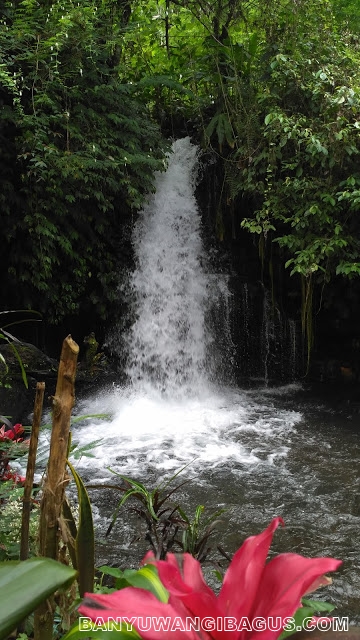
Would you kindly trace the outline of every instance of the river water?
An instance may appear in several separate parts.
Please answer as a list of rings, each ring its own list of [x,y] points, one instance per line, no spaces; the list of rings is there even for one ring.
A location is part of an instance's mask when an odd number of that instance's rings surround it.
[[[108,419],[88,420],[74,429],[73,439],[83,445],[101,438],[92,458],[82,458],[76,465],[84,477],[98,484],[115,480],[108,468],[138,480],[150,487],[187,465],[180,477],[192,479],[181,491],[180,500],[191,513],[198,504],[204,504],[208,514],[226,508],[216,541],[231,555],[248,535],[260,532],[274,516],[282,515],[286,526],[275,534],[273,552],[291,551],[312,557],[325,555],[343,559],[344,563],[331,586],[319,595],[337,605],[336,615],[348,615],[351,621],[360,623],[360,564],[359,551],[360,517],[359,477],[360,443],[357,413],[349,408],[332,408],[330,403],[314,399],[297,383],[272,388],[268,382],[270,371],[266,368],[266,385],[257,384],[257,389],[238,389],[232,380],[232,346],[224,318],[220,341],[209,325],[212,304],[219,309],[228,296],[225,280],[213,277],[201,240],[201,222],[194,195],[197,155],[197,148],[186,139],[175,142],[167,171],[158,176],[156,191],[140,216],[134,232],[135,270],[129,279],[128,294],[132,299],[133,323],[126,336],[112,336],[112,345],[117,340],[127,355],[126,371],[128,383],[124,386],[116,385],[77,405],[77,413],[108,413]],[[111,540],[99,552],[107,559],[126,565],[129,554],[129,525],[125,516],[115,526]],[[100,532],[105,530],[118,499],[118,494],[104,500],[101,491],[93,491]]]

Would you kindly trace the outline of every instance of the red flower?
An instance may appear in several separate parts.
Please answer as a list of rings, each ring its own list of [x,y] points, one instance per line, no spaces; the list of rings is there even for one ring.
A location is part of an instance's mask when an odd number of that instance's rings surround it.
[[[9,467],[8,467],[4,474],[1,476],[0,480],[7,481],[11,480],[16,484],[24,485],[26,478],[23,476],[21,476],[15,472],[12,472]]]
[[[21,435],[24,431],[24,429],[21,424],[18,423],[14,425],[9,429],[5,431],[5,425],[2,426],[0,430],[0,441],[8,440],[12,440],[16,442],[21,442],[23,438],[15,437]]]
[[[134,618],[133,624],[143,639],[154,640],[170,637],[174,640],[226,640],[247,640],[255,634],[263,640],[272,640],[280,635],[283,627],[275,629],[274,625],[255,631],[253,625],[255,618],[284,620],[292,616],[301,605],[301,596],[331,581],[323,574],[337,569],[342,562],[329,558],[308,559],[293,553],[281,554],[265,564],[274,531],[283,520],[276,517],[263,533],[248,538],[236,553],[225,575],[222,587],[218,596],[206,585],[199,562],[187,553],[178,559],[174,554],[168,554],[166,561],[156,561],[148,553],[144,560],[156,565],[161,581],[169,593],[168,603],[161,603],[153,594],[142,589],[129,587],[110,594],[88,594],[79,609],[80,614],[94,620],[101,619]],[[167,628],[145,624],[146,617],[152,620],[161,618],[169,621]],[[188,619],[201,621],[198,630],[189,627]],[[209,619],[215,622],[212,629],[208,624]]]

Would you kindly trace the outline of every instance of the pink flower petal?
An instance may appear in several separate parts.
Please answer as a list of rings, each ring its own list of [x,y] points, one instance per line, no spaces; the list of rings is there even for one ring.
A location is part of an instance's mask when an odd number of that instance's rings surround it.
[[[309,559],[296,554],[284,553],[271,560],[264,569],[262,580],[251,614],[252,618],[257,616],[268,617],[283,617],[292,616],[301,605],[301,599],[313,585],[323,581],[323,574],[337,569],[343,562],[330,558],[319,558]],[[261,633],[261,640],[267,640],[277,636],[278,632],[267,630]]]
[[[158,561],[154,563],[157,567],[161,581],[169,592],[178,595],[189,593],[193,591],[197,591],[206,593],[210,596],[214,597],[213,591],[209,588],[204,579],[202,571],[201,565],[194,557],[187,553],[180,556],[168,553],[166,557],[166,561]]]
[[[87,593],[84,600],[78,609],[81,615],[89,618],[95,622],[102,618],[106,622],[120,618],[128,620],[138,631],[142,638],[146,640],[157,640],[170,637],[174,640],[199,640],[197,633],[191,629],[187,630],[183,607],[176,607],[176,602],[172,604],[160,602],[154,594],[143,589],[127,587],[121,590],[108,594],[97,594]]]
[[[181,602],[188,616],[202,620],[210,616],[214,618],[222,617],[223,613],[218,605],[217,598],[214,593],[205,582],[200,563],[189,554],[186,553],[179,559],[183,575],[181,575],[178,559],[174,554],[167,554],[166,561],[155,561],[154,563],[158,569],[159,577],[161,581],[170,594],[169,603],[179,607],[179,602]],[[228,640],[232,640],[238,637],[238,634],[232,635],[228,631],[227,636]],[[210,638],[215,638],[220,637],[215,631],[210,634]]]
[[[258,591],[273,535],[279,524],[285,525],[282,518],[278,517],[273,519],[267,529],[258,535],[249,537],[235,554],[231,563],[225,575],[222,587],[218,599],[219,605],[226,616],[233,616],[237,618],[248,617],[253,607],[254,600],[258,598]]]
[[[177,565],[175,567],[169,558],[169,561],[155,561],[154,563],[158,571],[160,580],[166,589],[174,595],[179,596],[192,593],[192,588],[184,582],[184,581]],[[173,554],[168,554],[167,558],[172,555]]]

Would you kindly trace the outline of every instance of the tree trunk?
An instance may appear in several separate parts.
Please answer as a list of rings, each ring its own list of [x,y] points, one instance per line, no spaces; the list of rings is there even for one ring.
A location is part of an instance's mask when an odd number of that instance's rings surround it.
[[[63,343],[59,366],[56,390],[53,400],[53,417],[49,459],[46,478],[44,483],[40,517],[40,532],[39,549],[40,555],[58,560],[59,554],[59,534],[58,524],[61,513],[65,488],[68,482],[68,477],[66,471],[66,463],[68,455],[68,449],[71,413],[74,403],[74,386],[79,348],[69,335]],[[48,600],[35,611],[34,630],[34,640],[51,640],[53,636],[53,618],[54,608],[52,600]]]

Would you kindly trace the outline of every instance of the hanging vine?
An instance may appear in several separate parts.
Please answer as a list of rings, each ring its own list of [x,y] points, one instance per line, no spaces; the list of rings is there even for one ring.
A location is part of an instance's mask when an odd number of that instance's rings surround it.
[[[313,312],[313,291],[314,291],[312,275],[306,276],[301,275],[301,290],[302,294],[301,311],[301,317],[302,331],[306,353],[306,375],[308,372],[310,363],[310,359],[314,341]]]

